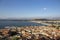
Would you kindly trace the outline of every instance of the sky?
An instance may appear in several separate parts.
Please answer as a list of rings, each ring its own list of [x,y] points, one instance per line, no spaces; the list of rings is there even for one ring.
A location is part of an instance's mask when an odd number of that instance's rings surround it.
[[[56,17],[60,17],[60,0],[0,0],[0,18],[47,18],[50,17],[48,18]]]

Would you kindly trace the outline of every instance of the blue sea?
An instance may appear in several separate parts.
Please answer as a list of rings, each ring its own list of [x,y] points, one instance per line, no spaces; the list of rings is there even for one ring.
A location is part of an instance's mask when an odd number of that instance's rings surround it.
[[[43,26],[44,24],[31,22],[27,21],[0,21],[0,28],[3,28],[7,26],[18,26],[16,27],[25,26]]]

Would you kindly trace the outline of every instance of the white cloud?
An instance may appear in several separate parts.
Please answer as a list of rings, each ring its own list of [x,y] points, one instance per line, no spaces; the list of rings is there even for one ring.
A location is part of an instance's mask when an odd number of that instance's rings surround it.
[[[42,8],[45,10],[47,10],[47,8]]]

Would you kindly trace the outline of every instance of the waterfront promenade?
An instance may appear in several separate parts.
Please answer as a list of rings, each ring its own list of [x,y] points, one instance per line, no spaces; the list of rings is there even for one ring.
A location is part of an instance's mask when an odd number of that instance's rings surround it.
[[[53,24],[54,26],[58,26],[58,23],[60,23],[60,21],[32,21],[30,22],[39,23],[49,26]]]

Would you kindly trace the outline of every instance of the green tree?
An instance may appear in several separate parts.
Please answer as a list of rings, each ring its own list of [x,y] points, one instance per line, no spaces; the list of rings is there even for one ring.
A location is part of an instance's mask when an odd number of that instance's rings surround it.
[[[12,40],[18,40],[18,38],[17,37],[13,37]]]

